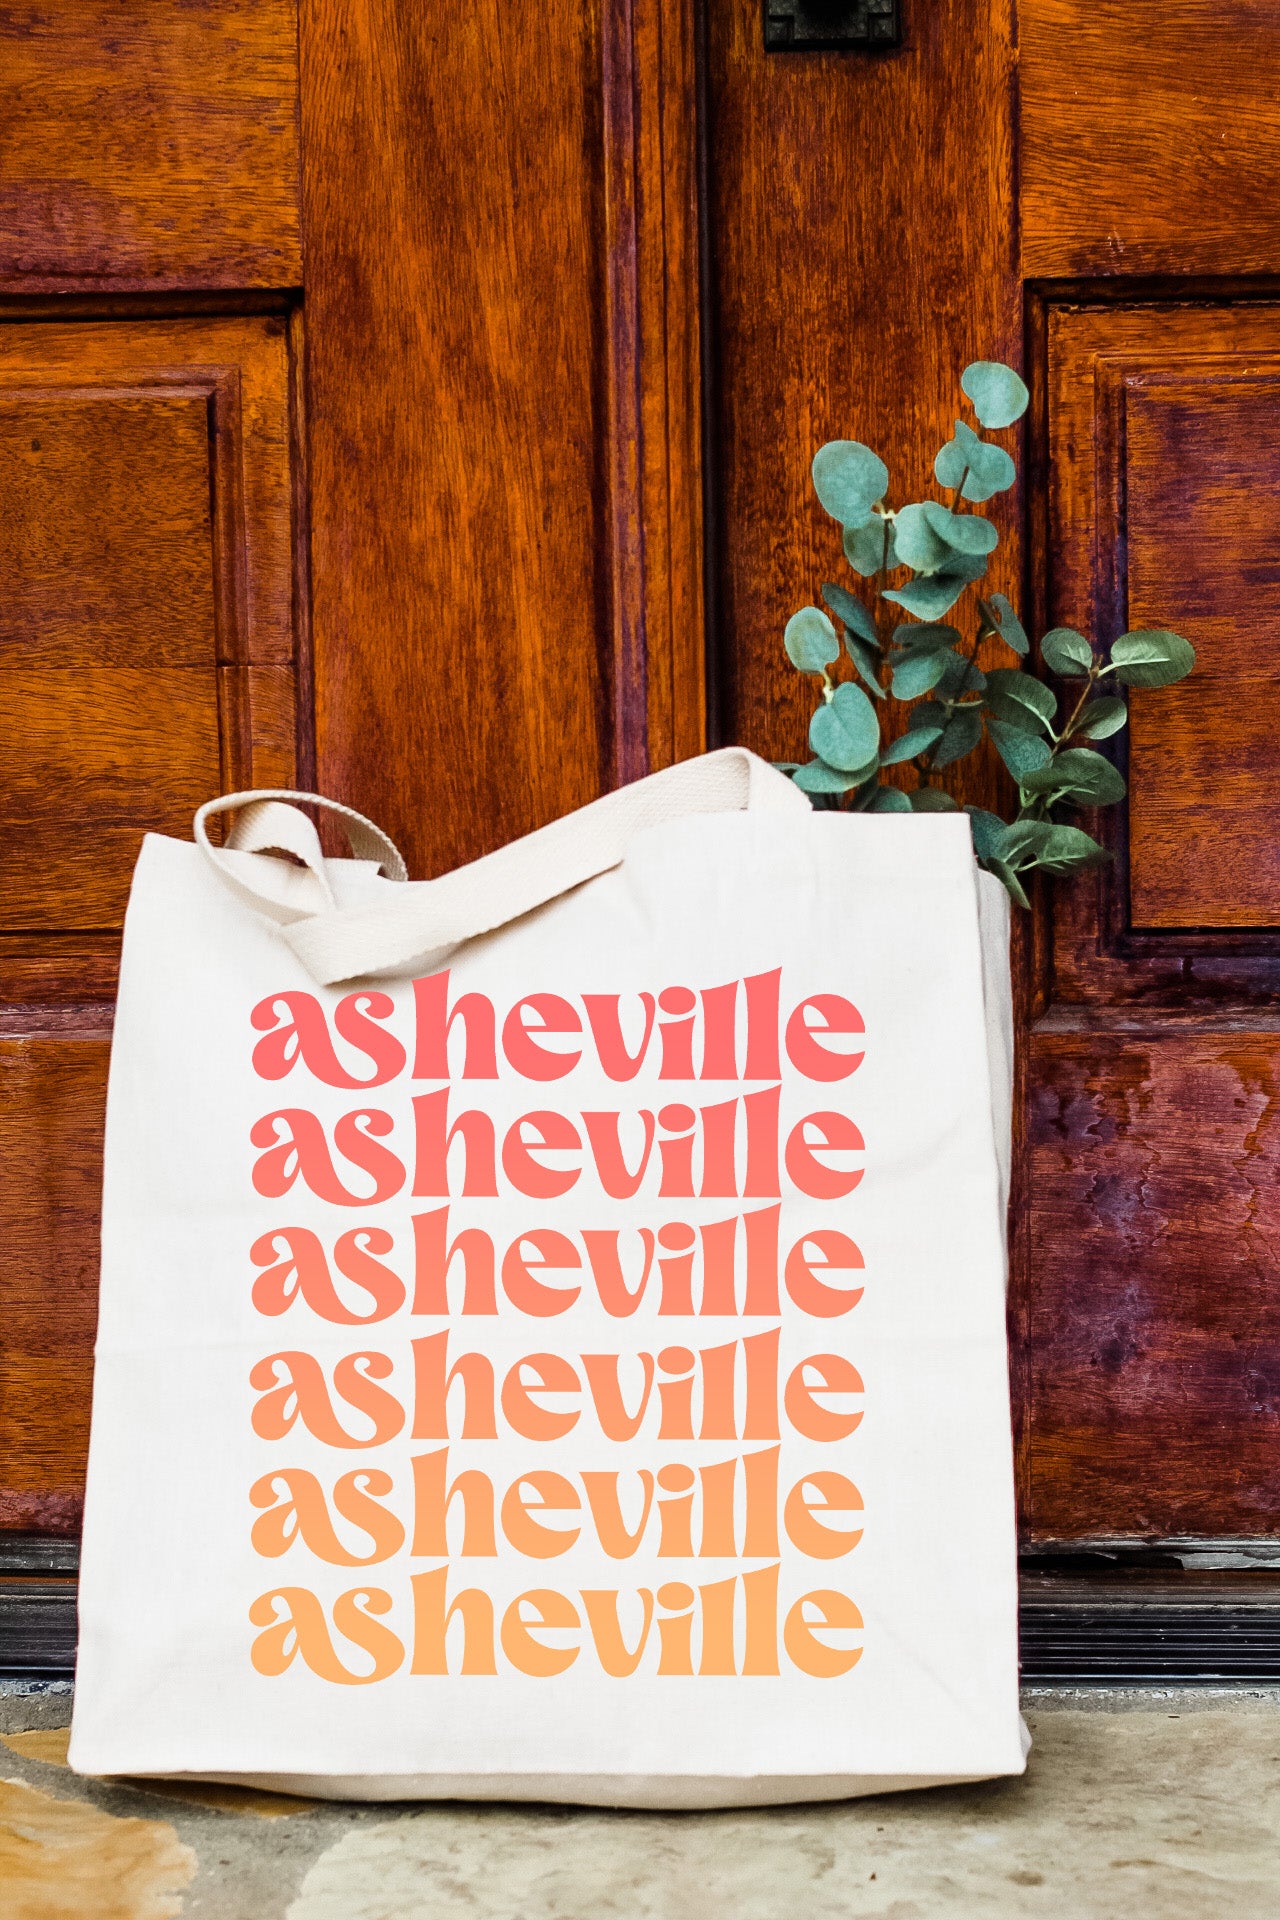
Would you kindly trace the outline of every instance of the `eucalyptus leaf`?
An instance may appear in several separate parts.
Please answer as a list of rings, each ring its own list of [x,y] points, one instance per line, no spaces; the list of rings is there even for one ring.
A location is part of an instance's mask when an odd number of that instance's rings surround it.
[[[845,632],[845,645],[860,677],[876,699],[884,700],[887,696],[878,679],[881,657],[878,650],[850,631]]]
[[[957,647],[961,642],[962,636],[957,628],[943,623],[913,623],[898,625],[893,632],[893,643],[897,646],[926,651],[946,647]]]
[[[1029,651],[1029,639],[1023,626],[1007,597],[1000,593],[995,593],[980,603],[983,616],[1010,648],[1024,657]]]
[[[870,811],[880,790],[879,784],[874,773],[868,781],[860,782],[852,799],[848,806],[851,812],[863,812]]]
[[[877,631],[871,615],[863,601],[836,583],[825,582],[821,590],[824,601],[850,631],[854,632],[871,645],[878,648],[879,642]]]
[[[1015,371],[1002,363],[979,361],[970,364],[961,376],[961,388],[973,405],[980,423],[988,429],[1002,429],[1015,423],[1026,410],[1029,398],[1028,388]]]
[[[935,727],[940,733],[951,716],[949,707],[936,700],[923,700],[912,708],[909,718],[912,728]]]
[[[1060,798],[1082,803],[1105,805],[1117,802],[1125,797],[1126,785],[1119,771],[1103,756],[1089,749],[1074,748],[1061,751],[1043,769],[1032,771],[1021,780],[1025,791],[1042,794],[1051,793]]]
[[[913,725],[889,746],[881,751],[880,760],[881,767],[911,760],[931,747],[942,737],[943,727],[934,725],[918,726]]]
[[[1121,684],[1133,687],[1150,688],[1173,684],[1191,672],[1196,658],[1194,648],[1181,636],[1169,630],[1152,629],[1129,632],[1115,641],[1111,649],[1111,664]]]
[[[901,587],[886,592],[885,599],[903,606],[920,620],[933,622],[951,609],[966,585],[986,573],[986,557],[952,554],[945,567],[935,574],[911,580]]]
[[[921,787],[911,792],[908,797],[911,810],[918,813],[948,812],[957,811],[957,803],[951,795],[941,788],[931,787]]]
[[[809,794],[844,793],[856,784],[859,774],[839,771],[819,759],[798,768],[794,775],[794,784]]]
[[[993,857],[987,857],[980,862],[983,868],[997,877],[1003,884],[1015,903],[1024,909],[1029,909],[1030,903],[1015,871],[1003,860]]]
[[[986,675],[973,662],[958,655],[945,656],[944,672],[938,684],[938,694],[941,699],[952,700],[958,699],[965,692],[983,692],[986,686]]]
[[[1111,858],[1107,851],[1082,830],[1071,826],[1054,824],[1036,856],[1035,864],[1054,874],[1062,874],[1078,868],[1104,864]]]
[[[1053,830],[1053,822],[1039,820],[1017,820],[1008,826],[1001,857],[1017,870],[1035,863]]]
[[[955,550],[931,525],[928,509],[937,503],[910,503],[900,509],[895,520],[895,536],[899,558],[917,572],[932,575],[946,565]]]
[[[1104,864],[1110,857],[1102,847],[1081,829],[1045,821],[1017,821],[1008,828],[1003,857],[1018,871],[1036,864],[1051,873],[1064,873],[1074,868]]]
[[[928,501],[922,504],[922,512],[932,532],[954,552],[985,555],[993,551],[998,543],[998,532],[994,525],[981,514],[956,514],[940,502]]]
[[[863,690],[850,681],[836,687],[833,697],[818,708],[810,724],[809,739],[813,751],[830,766],[843,770],[861,770],[874,760],[879,744],[879,722],[874,709]]]
[[[1042,682],[1018,669],[993,669],[987,677],[989,694],[994,695],[997,702],[1011,702],[1027,711],[1046,726],[1052,722],[1057,709],[1057,700],[1051,689]]]
[[[894,665],[892,679],[892,694],[898,700],[911,700],[932,689],[942,677],[949,657],[954,658],[947,649],[907,654]]]
[[[1094,739],[1103,739],[1119,731],[1126,724],[1128,711],[1125,702],[1117,698],[1109,697],[1088,702],[1081,711],[1072,731],[1072,737],[1077,736]]]
[[[1062,677],[1079,677],[1088,673],[1093,664],[1093,651],[1089,641],[1077,631],[1064,627],[1054,629],[1045,635],[1041,643],[1041,651],[1046,664],[1052,671]]]
[[[889,482],[888,471],[883,462],[871,449],[857,442],[837,440],[827,443],[815,454],[812,464],[812,477],[819,500],[827,512],[846,528],[859,529],[870,521],[874,505],[884,498]]]
[[[1053,754],[1049,743],[1041,736],[987,714],[987,730],[1004,764],[1019,785],[1027,775],[1047,765]]]
[[[872,813],[908,813],[912,811],[909,797],[901,790],[893,786],[880,785],[877,790],[867,810]]]
[[[964,421],[956,420],[955,437],[941,448],[934,462],[935,476],[941,485],[954,490],[964,478],[962,498],[974,503],[980,503],[1012,486],[1016,478],[1016,466],[1005,449],[984,441]]]
[[[981,860],[997,858],[1001,855],[1007,830],[1005,822],[988,810],[974,806],[967,806],[964,810],[969,814],[975,854]]]
[[[956,709],[931,756],[933,767],[941,768],[963,757],[976,747],[982,736],[982,717],[980,708],[977,704]]]
[[[897,554],[892,521],[876,517],[858,529],[845,528],[842,543],[845,556],[855,571],[865,578],[876,575],[884,564],[886,570],[892,570],[900,564]]]
[[[806,607],[794,614],[788,622],[784,634],[784,645],[789,659],[798,670],[808,673],[820,673],[839,657],[840,648],[834,627],[826,614],[813,607]]]

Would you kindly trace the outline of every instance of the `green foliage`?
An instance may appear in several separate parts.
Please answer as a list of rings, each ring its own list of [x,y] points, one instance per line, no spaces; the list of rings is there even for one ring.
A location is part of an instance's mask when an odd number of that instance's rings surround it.
[[[784,634],[784,645],[791,663],[802,672],[820,674],[839,657],[840,645],[830,619],[817,608],[807,607],[794,614],[788,622]]]
[[[1028,390],[1018,374],[1002,363],[974,362],[967,367],[961,377],[961,389],[973,405],[980,424],[989,429],[1005,428],[1015,423],[1025,411],[1029,400]]]
[[[889,471],[873,450],[855,441],[834,441],[817,450],[811,471],[819,501],[841,527],[844,555],[855,575],[871,585],[859,592],[831,581],[821,587],[828,613],[809,605],[792,616],[783,634],[787,656],[800,673],[821,677],[821,700],[808,728],[812,761],[778,763],[819,809],[883,813],[954,812],[958,803],[936,776],[989,741],[1017,788],[1017,810],[1009,822],[985,808],[967,807],[976,858],[1026,907],[1025,875],[1034,870],[1064,876],[1110,857],[1090,834],[1058,817],[1060,809],[1110,806],[1125,798],[1125,781],[1112,761],[1090,744],[1113,737],[1126,724],[1127,705],[1112,688],[1158,688],[1184,678],[1194,666],[1195,652],[1183,637],[1159,628],[1123,634],[1105,654],[1074,628],[1053,628],[1039,644],[1044,667],[1066,685],[1064,718],[1054,689],[1024,664],[1031,652],[1029,636],[1005,594],[975,592],[969,630],[943,619],[985,575],[999,537],[993,521],[973,509],[1014,485],[1017,470],[1008,450],[959,419],[932,464],[935,478],[951,497],[889,505]],[[1001,432],[1022,417],[1028,390],[1012,368],[975,361],[960,378],[980,429]],[[982,642],[1004,647],[1015,664],[976,664]],[[916,781],[910,788],[884,781],[880,770],[897,767]],[[891,738],[881,713],[901,723]],[[837,678],[846,659],[852,677]]]
[[[812,463],[812,477],[819,500],[828,513],[846,528],[860,528],[870,521],[874,506],[886,493],[889,481],[888,469],[873,451],[857,442],[834,441],[819,449]]]

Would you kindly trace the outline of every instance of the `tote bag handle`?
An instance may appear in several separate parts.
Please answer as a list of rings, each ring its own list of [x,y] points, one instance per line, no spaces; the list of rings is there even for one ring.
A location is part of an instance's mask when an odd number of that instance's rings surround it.
[[[517,841],[435,880],[391,891],[374,904],[342,910],[335,904],[315,827],[290,801],[319,805],[340,819],[356,857],[376,860],[389,879],[406,880],[404,862],[389,838],[359,813],[318,796],[277,790],[226,795],[198,809],[194,837],[225,882],[244,900],[280,924],[283,936],[313,978],[324,985],[403,971],[417,960],[505,924],[623,862],[631,838],[648,827],[685,817],[743,810],[810,815],[809,801],[791,781],[747,750],[733,746],[678,764],[610,793]],[[302,867],[261,876],[245,855],[270,851],[292,854]],[[223,850],[211,845],[206,824],[214,815],[243,809]]]

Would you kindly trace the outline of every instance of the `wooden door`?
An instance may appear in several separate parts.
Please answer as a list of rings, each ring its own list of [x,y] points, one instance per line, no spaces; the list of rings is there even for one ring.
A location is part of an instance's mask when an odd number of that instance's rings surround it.
[[[1280,1529],[1280,1321],[1274,1169],[1280,895],[1270,780],[1280,697],[1272,654],[1280,236],[1276,10],[1090,0],[902,0],[902,45],[882,51],[766,51],[762,0],[616,0],[449,9],[382,0],[73,0],[0,20],[0,1507],[10,1569],[57,1565],[79,1522],[93,1340],[98,1152],[118,941],[131,858],[145,828],[184,834],[195,802],[220,786],[314,783],[381,820],[422,876],[473,856],[625,780],[722,738],[790,758],[806,712],[779,645],[783,622],[839,564],[807,477],[812,450],[835,435],[875,440],[896,472],[926,472],[968,359],[1011,358],[1032,383],[1024,489],[1007,518],[997,581],[1038,615],[1110,631],[1157,618],[1183,628],[1201,651],[1194,688],[1134,700],[1129,803],[1108,876],[1042,898],[1022,940],[1023,1066],[1013,1306],[1024,1530],[1031,1544],[1264,1538]],[[999,798],[999,769],[988,763],[967,797]]]

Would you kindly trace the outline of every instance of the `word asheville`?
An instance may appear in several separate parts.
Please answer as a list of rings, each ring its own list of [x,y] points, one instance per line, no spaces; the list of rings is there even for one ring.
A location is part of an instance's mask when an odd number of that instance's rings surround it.
[[[265,1677],[303,1669],[334,1685],[366,1685],[396,1674],[554,1678],[584,1661],[611,1676],[840,1678],[862,1657],[862,1619],[853,1598],[813,1563],[844,1561],[862,1538],[862,1494],[841,1466],[863,1417],[864,1380],[834,1333],[863,1299],[863,1253],[845,1227],[864,1169],[864,1138],[847,1110],[847,1083],[863,1061],[863,1019],[849,998],[825,991],[784,997],[781,968],[724,983],[619,994],[529,992],[503,1008],[440,971],[396,993],[279,991],[252,1008],[250,1049],[264,1107],[249,1129],[251,1187],[260,1228],[248,1248],[252,1306],[265,1338],[248,1376],[263,1467],[248,1489],[253,1553],[293,1575],[251,1601],[252,1664]],[[382,1582],[335,1592],[339,1568]],[[633,1560],[637,1571],[612,1587],[604,1568]]]

